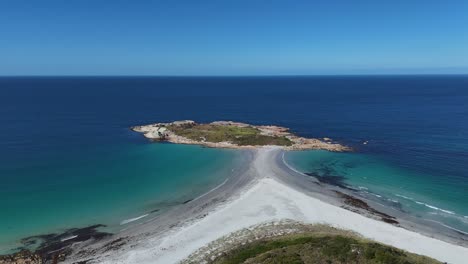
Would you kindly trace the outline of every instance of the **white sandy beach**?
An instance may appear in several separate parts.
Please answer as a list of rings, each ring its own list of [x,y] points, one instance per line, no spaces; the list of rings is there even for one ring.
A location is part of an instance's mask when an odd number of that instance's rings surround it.
[[[411,252],[428,256],[444,262],[464,264],[468,258],[468,248],[431,238],[409,230],[379,221],[321,201],[291,187],[275,176],[276,171],[271,166],[274,154],[277,150],[273,148],[265,148],[260,150],[255,154],[252,165],[257,174],[257,178],[244,188],[240,194],[214,208],[204,217],[176,229],[172,229],[161,236],[149,236],[132,248],[123,248],[111,254],[102,255],[95,260],[100,263],[176,263],[184,259],[196,250],[221,237],[238,230],[261,223],[289,219],[309,223],[322,223],[357,232],[367,238]]]

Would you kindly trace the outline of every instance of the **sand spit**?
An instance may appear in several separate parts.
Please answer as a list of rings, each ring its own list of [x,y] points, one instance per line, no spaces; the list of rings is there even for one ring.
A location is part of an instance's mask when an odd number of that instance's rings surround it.
[[[309,224],[323,224],[355,232],[367,238],[414,253],[424,255],[450,263],[464,263],[468,256],[468,247],[454,244],[456,240],[444,239],[453,243],[446,242],[435,238],[445,237],[431,229],[415,228],[416,224],[407,225],[405,219],[395,218],[396,223],[387,223],[381,220],[381,215],[366,211],[367,207],[354,209],[343,201],[343,197],[336,193],[337,187],[322,184],[312,177],[298,174],[287,167],[282,158],[282,149],[278,147],[267,147],[246,152],[250,155],[246,166],[240,173],[233,176],[225,183],[206,195],[181,206],[165,215],[124,231],[110,238],[94,243],[76,245],[74,252],[67,260],[70,264],[77,261],[88,261],[88,263],[180,263],[188,257],[202,256],[205,248],[213,242],[234,232],[265,223],[280,223],[284,227],[285,220]],[[368,205],[374,207],[372,202],[366,201]],[[339,190],[345,194],[347,190]]]

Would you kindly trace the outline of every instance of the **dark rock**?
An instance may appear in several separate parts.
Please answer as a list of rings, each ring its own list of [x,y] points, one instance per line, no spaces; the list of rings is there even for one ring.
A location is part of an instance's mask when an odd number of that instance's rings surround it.
[[[0,264],[40,264],[44,263],[42,258],[40,255],[24,249],[19,252],[13,254],[0,256]]]
[[[185,201],[181,204],[186,204],[192,201],[194,199],[190,199]]]
[[[365,202],[364,201],[350,195],[337,191],[334,192],[339,196],[344,199],[344,203],[347,205],[357,208],[362,209],[374,215],[380,216],[382,221],[392,224],[399,224],[399,222],[394,217],[379,211],[371,207]]]
[[[41,263],[58,263],[59,261],[63,261],[70,252],[69,246],[74,243],[94,239],[98,240],[110,235],[110,233],[101,232],[96,230],[100,227],[104,227],[104,225],[94,225],[82,228],[71,228],[62,233],[58,234],[55,233],[32,236],[24,238],[20,241],[25,247],[30,246],[35,244],[39,245],[35,251],[33,252],[23,248],[20,252],[9,255],[0,256],[0,264],[7,263],[28,263],[32,264]]]

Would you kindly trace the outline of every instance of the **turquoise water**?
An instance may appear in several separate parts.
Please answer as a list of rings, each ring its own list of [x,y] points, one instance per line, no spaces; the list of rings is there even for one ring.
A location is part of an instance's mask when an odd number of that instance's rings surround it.
[[[322,151],[294,151],[286,153],[285,158],[287,163],[302,172],[317,174],[321,176],[344,177],[343,183],[366,195],[371,195],[391,206],[410,213],[415,216],[436,221],[455,229],[468,233],[468,198],[466,193],[468,189],[468,182],[438,175],[433,175],[405,169],[371,155],[356,153],[337,153]]]
[[[8,187],[1,190],[0,208],[2,208],[0,246],[1,251],[6,252],[19,246],[19,239],[29,236],[62,231],[71,227],[83,227],[95,224],[106,224],[111,229],[123,228],[122,221],[140,216],[154,210],[163,210],[170,206],[192,199],[221,183],[229,176],[239,160],[239,153],[231,150],[211,149],[196,146],[147,143],[149,144],[125,144],[91,152],[94,155],[84,160],[84,153],[72,153],[68,156],[49,158],[14,171],[2,171],[3,175],[12,175],[13,179],[9,182],[1,182]],[[77,155],[81,156],[79,160],[73,157]]]
[[[151,144],[139,134],[129,131],[128,127],[149,123],[188,119],[204,122],[231,120],[257,124],[276,124],[291,128],[293,132],[305,137],[328,137],[356,148],[358,153],[349,154],[323,153],[290,153],[293,163],[307,172],[330,167],[333,173],[345,176],[348,184],[369,188],[369,192],[398,202],[385,201],[425,218],[437,220],[465,231],[468,201],[468,76],[308,76],[286,77],[0,77],[0,250],[9,249],[8,243],[17,243],[23,237],[100,223],[108,224],[119,229],[122,221],[185,201],[223,181],[236,162],[237,152],[161,144]]]

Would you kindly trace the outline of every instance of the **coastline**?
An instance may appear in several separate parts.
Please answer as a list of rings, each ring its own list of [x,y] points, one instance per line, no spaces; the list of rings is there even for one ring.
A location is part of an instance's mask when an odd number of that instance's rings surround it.
[[[3,250],[0,255],[0,264],[3,256],[19,255],[19,251],[24,251],[24,255],[38,253],[44,259],[52,259],[57,252],[48,253],[52,246],[56,249],[65,248],[72,244],[86,240],[90,237],[100,237],[100,233],[115,234],[128,227],[161,215],[175,207],[205,193],[221,183],[238,170],[245,157],[242,151],[223,149],[211,149],[194,146],[170,144],[155,144],[141,141],[135,144],[124,142],[122,147],[106,149],[105,153],[112,153],[108,156],[99,157],[82,170],[69,169],[66,179],[77,179],[73,189],[59,188],[60,194],[64,194],[63,199],[38,199],[37,201],[44,201],[27,210],[29,214],[27,219],[25,210],[20,210],[17,214],[7,208],[3,211],[10,216],[3,219],[3,230],[0,243]],[[82,194],[78,199],[80,201],[68,200],[68,195],[73,196],[77,193]],[[103,179],[87,184],[89,179],[99,178]],[[45,222],[50,218],[54,218],[54,222]],[[35,228],[30,228],[30,223],[36,224]],[[15,200],[5,203],[15,204]],[[11,221],[12,229],[7,225]],[[41,211],[37,208],[48,208]],[[100,225],[96,230],[91,228]]]
[[[245,123],[230,121],[216,121],[204,124],[196,122],[192,120],[184,120],[167,123],[157,123],[139,126],[134,126],[130,128],[133,131],[143,134],[144,137],[153,141],[164,141],[179,144],[199,145],[212,148],[249,149],[255,149],[261,146],[280,146],[286,150],[324,150],[336,152],[340,152],[351,151],[351,148],[336,142],[329,138],[318,139],[316,138],[305,138],[291,133],[289,128],[273,125],[254,125]],[[209,139],[210,135],[218,133],[218,137]],[[195,128],[195,133],[185,133]],[[241,139],[251,139],[248,143]],[[266,141],[259,140],[259,136],[261,138]],[[201,127],[203,129],[196,129]]]
[[[136,225],[110,237],[97,241],[82,242],[74,245],[72,254],[64,262],[90,261],[88,263],[175,263],[183,260],[199,249],[216,240],[233,232],[266,222],[292,220],[310,224],[319,223],[357,232],[367,238],[408,251],[451,263],[462,263],[468,256],[466,235],[447,230],[439,231],[436,227],[415,222],[404,214],[392,210],[373,201],[364,200],[375,211],[394,217],[397,223],[390,224],[382,221],[381,216],[363,209],[350,206],[337,193],[349,194],[347,190],[320,182],[312,177],[304,175],[288,166],[283,159],[283,150],[278,147],[265,147],[245,151],[246,162],[244,166],[224,183],[208,192],[158,217]]]

